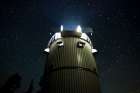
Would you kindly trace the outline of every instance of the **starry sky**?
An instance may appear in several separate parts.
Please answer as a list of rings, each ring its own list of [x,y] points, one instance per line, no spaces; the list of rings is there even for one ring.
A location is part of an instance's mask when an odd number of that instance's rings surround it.
[[[93,36],[89,36],[93,41],[94,47],[99,51],[96,57],[97,64],[99,72],[101,85],[102,93],[140,93],[140,64],[138,58],[138,51],[137,49],[140,45],[140,34],[138,31],[138,21],[139,10],[138,3],[134,0],[1,0],[0,3],[0,52],[0,86],[2,86],[9,76],[15,73],[19,73],[22,77],[22,86],[17,93],[23,92],[27,89],[29,84],[32,79],[34,79],[34,84],[35,88],[34,92],[38,90],[39,86],[38,85],[40,78],[43,73],[44,65],[44,57],[42,56],[42,52],[47,46],[47,44],[53,32],[52,29],[57,28],[62,24],[79,24],[85,27],[89,27],[93,28]]]

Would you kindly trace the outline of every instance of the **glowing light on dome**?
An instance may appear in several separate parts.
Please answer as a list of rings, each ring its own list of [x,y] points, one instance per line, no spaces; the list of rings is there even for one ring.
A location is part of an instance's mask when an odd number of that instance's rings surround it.
[[[63,25],[61,25],[60,29],[62,32],[64,28]]]
[[[82,29],[80,25],[78,25],[76,29],[77,32],[82,32]]]

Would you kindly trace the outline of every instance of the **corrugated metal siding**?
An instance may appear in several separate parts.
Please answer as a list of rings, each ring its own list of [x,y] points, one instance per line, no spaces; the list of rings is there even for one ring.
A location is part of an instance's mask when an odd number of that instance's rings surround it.
[[[91,51],[91,46],[85,41],[78,38],[69,37],[67,38],[60,39],[52,43],[51,47],[50,48],[50,53],[48,57],[49,59],[47,65],[48,68],[47,69],[49,73],[48,72],[47,78],[46,78],[48,82],[47,87],[48,85],[48,93],[100,93],[99,90],[99,82],[96,73],[96,67],[95,59],[92,54]],[[80,41],[85,43],[85,47],[83,48],[78,48],[76,43]],[[64,43],[64,47],[58,47],[56,43],[60,41],[61,41]],[[91,73],[92,71],[95,72],[95,73]],[[89,69],[91,71],[88,71]],[[87,68],[88,70],[86,70]],[[83,69],[84,68],[86,69]]]
[[[64,47],[60,48],[62,47],[58,48],[56,44],[56,43],[60,41],[62,40],[60,40],[58,40],[51,45],[49,59],[49,63],[54,66],[52,67],[54,68],[66,66],[77,66],[84,67],[92,69],[95,69],[96,67],[96,65],[94,57],[92,56],[91,49],[90,45],[85,41],[77,38],[66,38],[62,39],[63,43],[64,41]],[[85,47],[83,48],[77,48],[77,42],[80,41],[85,42]]]
[[[51,73],[49,78],[48,85],[49,86],[48,89],[48,93],[100,93],[99,84],[98,79],[96,75],[92,74],[89,72],[83,70],[75,69],[67,69],[69,70],[64,70],[58,71]]]

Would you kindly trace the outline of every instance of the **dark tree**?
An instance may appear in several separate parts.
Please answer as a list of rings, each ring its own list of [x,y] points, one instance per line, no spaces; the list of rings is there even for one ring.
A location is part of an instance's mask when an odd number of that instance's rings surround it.
[[[4,85],[0,88],[0,93],[15,93],[15,92],[19,87],[20,89],[21,81],[21,76],[20,75],[16,73],[17,74],[14,74],[8,78],[8,79]]]

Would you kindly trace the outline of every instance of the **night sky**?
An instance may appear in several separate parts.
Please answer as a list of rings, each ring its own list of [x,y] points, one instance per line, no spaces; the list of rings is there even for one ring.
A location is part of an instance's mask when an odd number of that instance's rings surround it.
[[[99,51],[96,59],[100,77],[100,81],[101,85],[102,93],[140,93],[140,64],[138,58],[138,50],[136,50],[140,45],[140,32],[138,32],[138,20],[139,10],[138,3],[134,0],[1,0],[0,3],[0,65],[0,86],[2,86],[11,74],[18,73],[22,76],[22,84],[21,89],[19,89],[17,93],[23,93],[27,89],[29,84],[32,79],[34,79],[35,92],[39,88],[38,85],[40,78],[43,73],[44,61],[44,57],[42,56],[42,52],[47,46],[47,44],[51,36],[50,33],[53,33],[52,29],[58,27],[62,24],[80,24],[85,27],[93,27],[93,36],[89,37],[93,40],[94,47]]]

